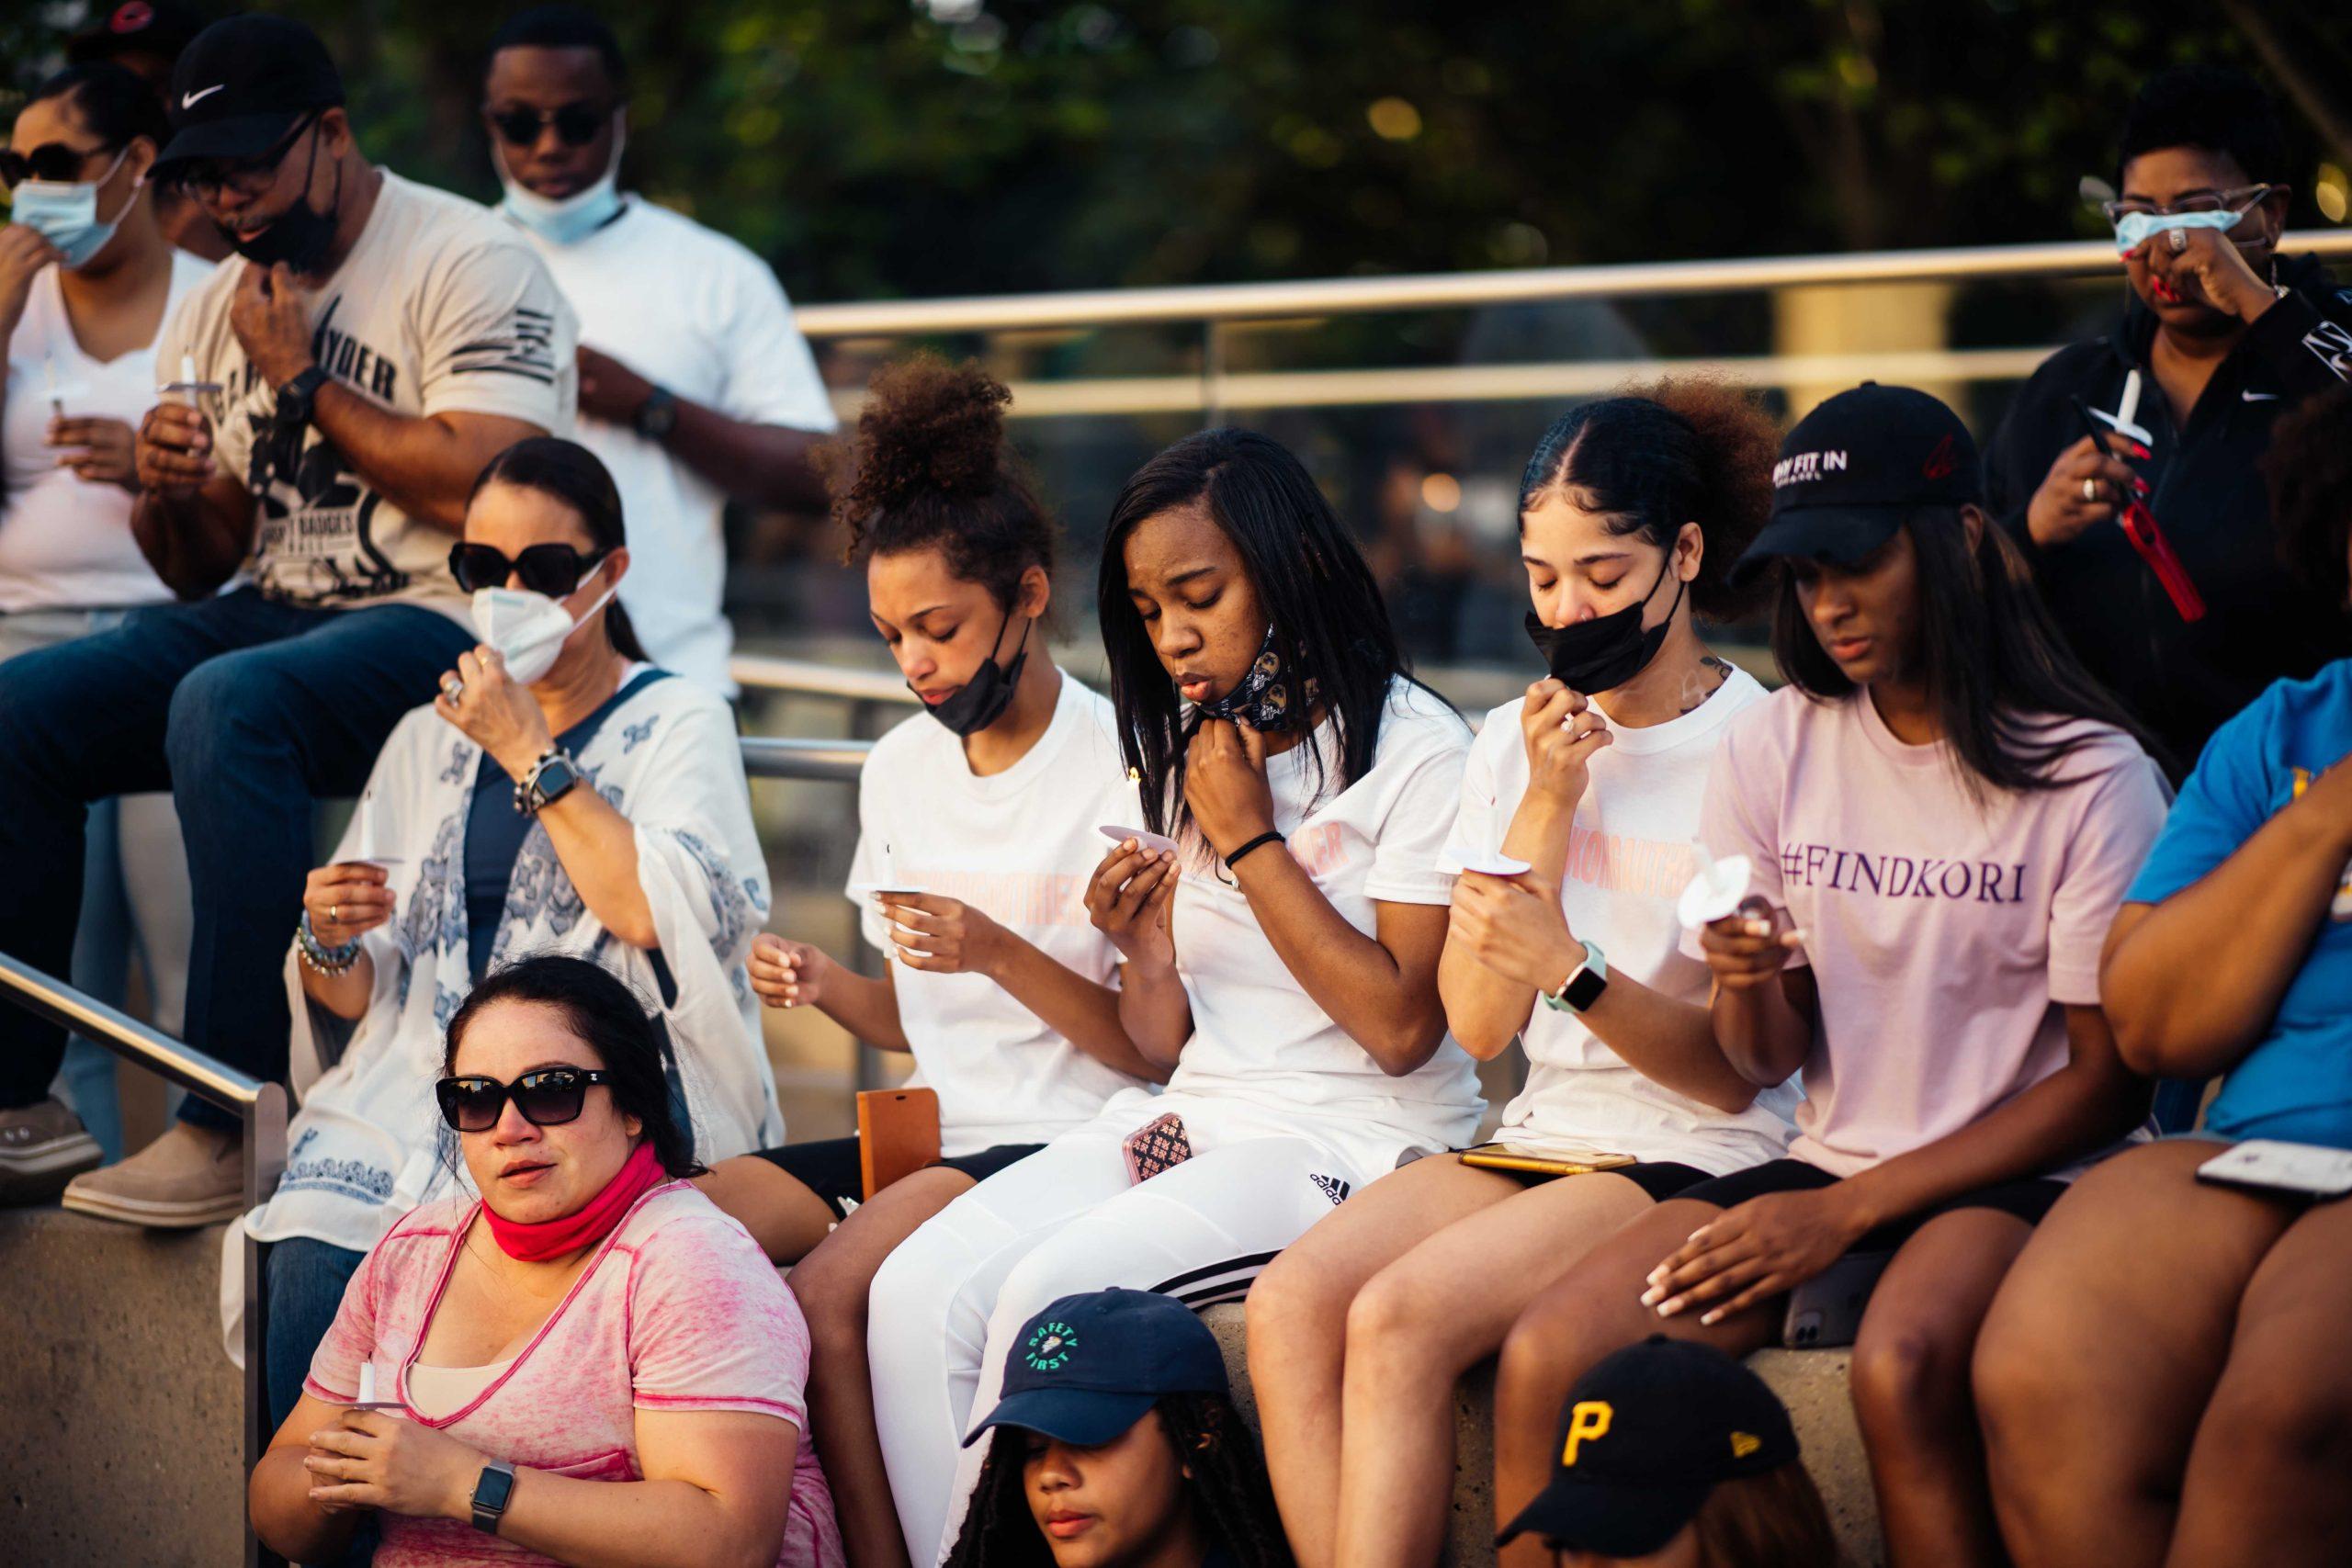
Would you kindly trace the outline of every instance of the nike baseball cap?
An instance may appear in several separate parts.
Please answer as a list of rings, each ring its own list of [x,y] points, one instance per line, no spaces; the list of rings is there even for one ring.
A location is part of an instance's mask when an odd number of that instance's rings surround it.
[[[1773,497],[1769,522],[1732,567],[1728,579],[1736,587],[1777,559],[1797,556],[1854,566],[1883,546],[1915,511],[1982,502],[1981,468],[1974,440],[1958,416],[1937,398],[1917,389],[1866,382],[1825,400],[1800,422],[1785,439],[1773,469]]]
[[[175,133],[155,164],[159,174],[198,160],[255,158],[284,141],[306,116],[345,102],[339,73],[316,34],[299,22],[277,17],[250,15],[228,18],[204,28],[181,53],[174,70],[166,105]]]
[[[967,1448],[997,1425],[1015,1427],[1080,1447],[1100,1447],[1125,1433],[1167,1393],[1229,1393],[1224,1358],[1211,1331],[1182,1302],[1157,1292],[1114,1289],[1060,1298],[1024,1323],[1008,1356],[1001,1399],[963,1441]]]
[[[1586,1551],[1607,1557],[1639,1558],[1659,1551],[1695,1518],[1718,1483],[1764,1473],[1799,1459],[1799,1446],[1786,1411],[1770,1389],[1743,1365],[1713,1347],[1654,1337],[1604,1359],[1571,1389],[1558,1420],[1555,1472],[1547,1486],[1497,1538],[1498,1546],[1531,1531],[1559,1551]]]

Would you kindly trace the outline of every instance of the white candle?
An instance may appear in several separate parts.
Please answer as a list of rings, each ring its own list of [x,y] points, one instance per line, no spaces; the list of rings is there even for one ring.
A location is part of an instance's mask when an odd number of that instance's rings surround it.
[[[183,353],[181,367],[183,386],[187,389],[192,400],[197,381],[196,367],[192,353]]]
[[[362,1363],[359,1372],[359,1388],[356,1404],[363,1405],[377,1403],[373,1365],[370,1361]]]

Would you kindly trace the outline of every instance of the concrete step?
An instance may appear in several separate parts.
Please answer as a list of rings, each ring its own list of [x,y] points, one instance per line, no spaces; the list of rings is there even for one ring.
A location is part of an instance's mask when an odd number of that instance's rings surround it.
[[[51,1210],[0,1211],[0,1564],[137,1562],[161,1568],[214,1568],[237,1562],[242,1549],[241,1380],[221,1351],[216,1305],[221,1227],[178,1233],[147,1232]],[[1866,1463],[1848,1398],[1845,1353],[1765,1351],[1751,1362],[1787,1404],[1847,1555],[1847,1568],[1878,1568],[1883,1560]],[[1492,1562],[1491,1370],[1481,1369],[1457,1393],[1457,1471],[1447,1557],[1451,1568]],[[1256,1420],[1243,1357],[1243,1309],[1224,1304],[1204,1314],[1225,1350],[1243,1414]]]

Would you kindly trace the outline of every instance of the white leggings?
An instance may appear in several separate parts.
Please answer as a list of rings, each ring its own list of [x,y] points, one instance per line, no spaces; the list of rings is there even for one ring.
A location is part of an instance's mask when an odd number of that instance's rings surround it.
[[[1115,1286],[1162,1291],[1198,1307],[1242,1297],[1261,1267],[1371,1174],[1306,1136],[1256,1136],[1210,1148],[1139,1185],[1130,1185],[1121,1147],[1129,1126],[1097,1123],[1071,1132],[958,1198],[888,1256],[870,1288],[869,1344],[877,1428],[910,1561],[920,1568],[943,1559],[961,1525],[989,1444],[958,1450],[971,1422],[996,1404],[1006,1356],[1022,1324],[1058,1297]]]

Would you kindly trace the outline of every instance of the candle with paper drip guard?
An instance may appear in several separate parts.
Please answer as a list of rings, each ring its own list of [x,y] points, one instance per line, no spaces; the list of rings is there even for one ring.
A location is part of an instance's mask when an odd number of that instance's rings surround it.
[[[853,884],[849,889],[853,896],[861,898],[888,894],[919,895],[928,891],[921,883],[899,875],[890,846],[886,840],[879,856],[878,874],[875,880]]]
[[[1736,913],[1744,913],[1750,903],[1761,906],[1761,913],[1769,917],[1770,909],[1761,900],[1747,897],[1753,870],[1749,859],[1743,855],[1732,855],[1719,862],[1711,855],[1704,845],[1694,840],[1691,846],[1698,871],[1678,897],[1677,917],[1685,928],[1695,931]]]

